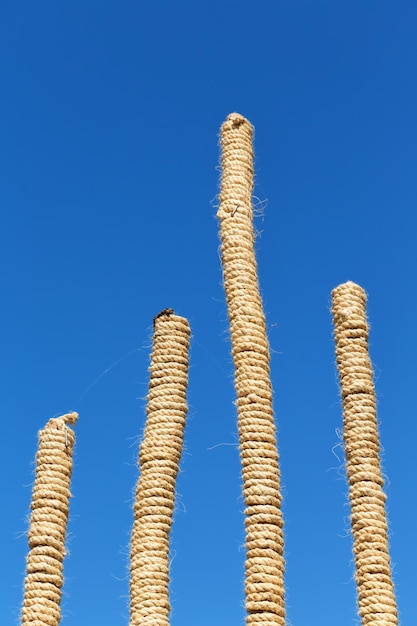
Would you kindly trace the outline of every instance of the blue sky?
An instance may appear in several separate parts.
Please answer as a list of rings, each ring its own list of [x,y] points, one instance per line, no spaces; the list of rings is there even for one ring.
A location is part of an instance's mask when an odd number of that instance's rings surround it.
[[[4,623],[18,623],[27,548],[26,537],[37,432],[49,418],[72,410],[79,411],[63,607],[65,626],[128,624],[128,552],[138,445],[143,430],[153,316],[167,306],[189,319],[193,334],[190,365],[189,414],[172,538],[171,626],[244,624],[244,536],[232,365],[215,214],[219,182],[218,129],[228,113],[236,110],[250,119],[255,129],[258,264],[272,354],[272,372],[284,498],[288,623],[294,626],[346,626],[357,623],[347,495],[339,433],[342,422],[329,307],[331,288],[349,279],[360,283],[369,293],[371,358],[374,362],[388,500],[391,550],[401,623],[415,624],[416,503],[414,498],[416,426],[414,400],[417,304],[416,287],[417,4],[411,0],[283,0],[190,2],[89,0],[66,2],[4,0],[0,9],[1,132],[0,175],[2,298],[1,332],[2,386],[1,488],[4,503],[1,536],[0,611]]]

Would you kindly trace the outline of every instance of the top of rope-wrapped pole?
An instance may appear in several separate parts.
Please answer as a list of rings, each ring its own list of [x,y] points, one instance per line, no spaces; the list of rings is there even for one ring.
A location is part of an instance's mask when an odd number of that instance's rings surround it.
[[[51,418],[50,422],[56,422],[60,423],[69,424],[73,426],[75,425],[77,421],[79,416],[77,412],[72,412],[53,418]]]
[[[174,315],[174,309],[172,308],[166,308],[162,310],[159,313],[153,317],[153,324],[154,330],[158,319],[164,317],[169,317],[173,315]]]
[[[237,217],[237,222],[243,211],[252,218],[252,196],[254,172],[253,167],[253,128],[250,122],[240,114],[235,112],[228,115],[221,128],[221,133],[223,181],[229,165],[233,162],[233,170],[229,170],[229,182],[226,194],[224,190],[224,184],[222,187],[217,217],[222,220],[228,217]]]

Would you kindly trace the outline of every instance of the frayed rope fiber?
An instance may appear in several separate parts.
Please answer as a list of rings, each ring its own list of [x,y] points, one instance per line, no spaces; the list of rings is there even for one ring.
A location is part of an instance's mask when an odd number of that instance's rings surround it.
[[[376,400],[371,363],[368,348],[368,326],[366,318],[366,292],[353,282],[346,282],[332,291],[332,305],[337,365],[340,379],[344,418],[344,441],[351,513],[351,523],[353,536],[359,613],[363,626],[390,626],[399,624],[390,564],[385,499],[380,462],[380,449],[376,410]]]
[[[27,559],[27,563],[21,623],[33,626],[58,626],[61,619],[60,603],[62,594],[63,576],[63,562],[65,555],[65,541],[67,527],[71,477],[73,461],[72,457],[75,439],[74,431],[67,425],[74,425],[78,417],[78,413],[70,413],[57,418],[50,419],[43,430],[39,431],[39,442],[36,460],[36,472],[31,505],[31,513],[28,540],[30,550]]]
[[[170,607],[168,590],[169,584],[169,541],[175,498],[175,487],[182,451],[187,409],[186,396],[188,380],[188,354],[190,338],[190,330],[187,320],[174,314],[172,309],[166,309],[154,318],[153,346],[151,357],[149,391],[147,401],[147,418],[143,441],[140,447],[139,458],[140,477],[137,485],[131,545],[130,586],[130,626],[168,626]]]
[[[246,542],[246,578],[245,582],[247,626],[285,626],[284,579],[284,549],[279,464],[272,401],[272,392],[270,376],[270,357],[265,318],[259,290],[254,244],[252,196],[254,175],[253,168],[252,125],[237,112],[228,116],[221,129],[222,173],[219,211],[221,250],[224,284],[228,309],[235,374],[239,434],[245,508]]]

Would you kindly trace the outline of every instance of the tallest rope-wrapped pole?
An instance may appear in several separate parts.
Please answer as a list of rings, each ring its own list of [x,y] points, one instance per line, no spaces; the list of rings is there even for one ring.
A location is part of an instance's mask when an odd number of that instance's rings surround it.
[[[254,243],[252,198],[253,184],[253,167],[252,126],[244,117],[235,113],[228,116],[221,129],[222,173],[219,211],[222,264],[231,333],[232,351],[235,369],[235,385],[237,397],[238,423],[246,521],[246,579],[245,583],[247,626],[285,625],[283,530],[281,507],[280,477],[270,378],[270,356],[266,330],[266,323],[259,291]]]

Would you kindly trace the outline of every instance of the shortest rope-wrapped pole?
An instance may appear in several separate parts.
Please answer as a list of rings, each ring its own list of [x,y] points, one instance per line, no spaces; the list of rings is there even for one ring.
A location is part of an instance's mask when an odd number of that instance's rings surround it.
[[[50,419],[43,430],[39,431],[39,444],[36,459],[36,474],[32,497],[30,525],[28,539],[30,549],[27,559],[27,567],[22,614],[22,625],[29,624],[35,626],[58,626],[61,618],[60,606],[63,581],[63,562],[65,555],[65,544],[70,493],[70,484],[73,460],[72,458],[75,439],[74,431],[67,425],[74,425],[78,417],[78,413],[70,413],[60,417]]]
[[[170,608],[168,588],[169,584],[169,541],[175,498],[175,486],[183,444],[184,431],[187,411],[186,397],[188,378],[188,354],[190,335],[190,328],[185,318],[174,315],[172,309],[164,309],[154,320],[153,348],[151,357],[149,390],[147,408],[147,419],[143,441],[140,447],[139,460],[140,476],[137,486],[131,544],[130,611],[130,626],[168,626]]]
[[[366,317],[366,292],[352,281],[339,286],[332,291],[337,365],[340,378],[344,417],[344,441],[351,513],[351,522],[354,545],[359,612],[363,626],[393,626],[399,624],[389,557],[387,524],[380,459],[380,447],[377,423],[376,404],[372,367],[368,351],[368,327]]]

